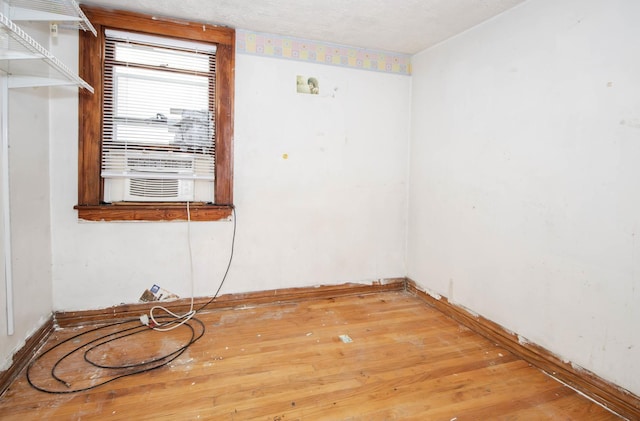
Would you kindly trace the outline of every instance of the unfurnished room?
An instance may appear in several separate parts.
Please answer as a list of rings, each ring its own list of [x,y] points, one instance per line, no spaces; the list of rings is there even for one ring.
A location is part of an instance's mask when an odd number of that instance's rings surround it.
[[[0,0],[0,420],[375,420],[640,420],[640,0],[181,0]]]

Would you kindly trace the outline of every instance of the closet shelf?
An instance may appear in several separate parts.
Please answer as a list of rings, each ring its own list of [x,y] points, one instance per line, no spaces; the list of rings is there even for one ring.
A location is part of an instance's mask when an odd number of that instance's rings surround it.
[[[94,92],[93,88],[37,42],[7,17],[0,13],[0,71],[8,75],[8,88],[65,85],[75,85]],[[47,65],[44,69],[32,64],[33,60],[41,61]],[[22,62],[30,63],[22,66]]]
[[[83,12],[75,0],[3,0],[9,7],[8,18],[13,21],[43,21],[56,22],[64,26],[74,27],[86,31],[91,31],[94,35],[98,34]]]

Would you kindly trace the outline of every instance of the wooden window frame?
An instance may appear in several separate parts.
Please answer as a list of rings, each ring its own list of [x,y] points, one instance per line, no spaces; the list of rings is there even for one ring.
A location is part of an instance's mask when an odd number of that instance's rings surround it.
[[[88,32],[81,32],[79,42],[79,75],[95,89],[94,95],[84,89],[79,95],[78,203],[74,208],[78,210],[78,217],[83,220],[102,221],[152,221],[187,220],[186,202],[132,202],[107,204],[102,202],[104,184],[100,175],[101,163],[103,100],[104,28],[112,28],[213,43],[217,44],[216,61],[216,96],[215,101],[216,137],[215,204],[189,203],[191,221],[210,221],[228,218],[231,214],[233,206],[233,126],[234,104],[235,29],[141,14],[137,13],[82,6],[84,12],[97,30],[97,37]]]

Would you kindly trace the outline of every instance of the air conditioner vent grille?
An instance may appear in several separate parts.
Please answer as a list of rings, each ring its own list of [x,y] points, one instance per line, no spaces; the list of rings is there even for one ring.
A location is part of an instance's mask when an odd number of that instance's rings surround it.
[[[158,179],[136,178],[130,178],[130,187],[129,194],[135,197],[174,198],[179,197],[179,180],[173,179]]]

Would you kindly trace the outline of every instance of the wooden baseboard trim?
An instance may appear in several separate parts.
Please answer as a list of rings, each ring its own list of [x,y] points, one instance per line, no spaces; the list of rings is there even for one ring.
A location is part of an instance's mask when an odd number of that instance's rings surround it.
[[[314,287],[291,288],[244,293],[222,295],[208,304],[210,297],[196,298],[193,305],[196,310],[206,305],[205,310],[248,306],[315,299],[332,298],[343,296],[368,294],[386,291],[401,291],[405,289],[405,278],[391,278],[375,281],[369,284],[350,283],[335,285],[326,285]],[[57,325],[61,327],[67,327],[108,322],[120,319],[131,318],[136,318],[150,310],[155,305],[161,305],[176,313],[185,313],[190,309],[191,299],[180,299],[174,301],[126,304],[98,310],[55,312],[54,317]]]
[[[0,396],[5,392],[20,373],[24,367],[28,365],[35,354],[44,344],[55,329],[53,314],[38,330],[27,339],[23,347],[13,355],[13,360],[11,365],[6,371],[0,372]]]
[[[590,371],[563,361],[547,349],[525,341],[516,334],[489,320],[471,313],[463,308],[450,303],[446,297],[434,297],[422,289],[412,280],[404,278],[392,278],[365,284],[349,283],[345,284],[283,289],[224,295],[217,298],[206,306],[205,310],[209,310],[304,300],[334,298],[343,296],[369,294],[387,291],[406,291],[420,298],[425,302],[459,323],[471,329],[556,378],[579,391],[613,411],[629,419],[640,419],[640,398],[629,392],[599,377]],[[54,330],[56,325],[66,327],[107,322],[125,318],[138,317],[157,303],[138,303],[117,306],[105,309],[67,312],[57,312],[35,333],[30,337],[20,351],[15,354],[12,366],[6,371],[0,373],[0,395],[4,392]],[[190,306],[190,299],[181,299],[161,304],[175,312],[186,312]],[[195,300],[193,305],[196,309],[208,302],[210,298],[204,297]]]
[[[446,297],[435,297],[418,287],[413,280],[407,279],[406,287],[407,291],[415,295],[454,320],[506,349],[555,378],[572,387],[614,412],[629,419],[640,419],[640,398],[629,392],[599,377],[590,371],[562,360],[545,348],[525,341],[516,334],[493,322],[480,316],[474,315],[463,308],[450,303]]]

